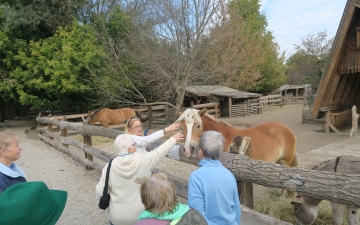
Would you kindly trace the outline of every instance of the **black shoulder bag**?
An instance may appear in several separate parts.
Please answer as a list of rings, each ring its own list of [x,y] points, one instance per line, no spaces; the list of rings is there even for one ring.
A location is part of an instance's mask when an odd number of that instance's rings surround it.
[[[100,198],[99,207],[101,209],[106,210],[104,209],[108,208],[110,199],[110,194],[108,192],[108,185],[109,175],[110,171],[111,163],[113,159],[112,158],[109,162],[107,170],[105,184],[103,192],[103,196]]]

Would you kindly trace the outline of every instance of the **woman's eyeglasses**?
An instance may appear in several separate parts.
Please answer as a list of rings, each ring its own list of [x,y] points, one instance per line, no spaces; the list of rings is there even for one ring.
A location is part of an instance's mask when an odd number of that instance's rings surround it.
[[[143,125],[139,125],[137,126],[131,128],[133,129],[142,129],[143,127]]]

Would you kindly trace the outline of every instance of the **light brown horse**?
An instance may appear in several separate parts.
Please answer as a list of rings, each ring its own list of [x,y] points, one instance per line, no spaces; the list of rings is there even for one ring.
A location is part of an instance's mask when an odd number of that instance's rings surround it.
[[[124,123],[129,119],[132,117],[139,117],[142,122],[144,122],[149,119],[148,117],[144,118],[142,118],[140,114],[135,110],[130,108],[112,109],[107,108],[104,108],[96,110],[84,121],[84,123],[92,125],[98,122],[104,127],[108,128],[110,124],[111,125],[115,125]]]
[[[225,123],[218,121],[213,117],[206,113],[206,108],[200,111],[193,109],[186,109],[181,115],[176,122],[181,122],[181,126],[185,137],[185,142],[184,147],[188,157],[197,155],[196,151],[202,132],[212,130],[222,133],[225,141],[223,152],[228,152],[230,144],[235,136],[246,136],[251,138],[251,149],[249,157],[258,160],[269,162],[273,162],[279,164],[293,167],[297,167],[296,148],[296,138],[291,129],[283,124],[276,122],[270,122],[261,124],[256,126],[241,130],[233,127]],[[285,199],[285,190],[282,190],[281,197]],[[289,197],[293,197],[293,192],[288,192]]]

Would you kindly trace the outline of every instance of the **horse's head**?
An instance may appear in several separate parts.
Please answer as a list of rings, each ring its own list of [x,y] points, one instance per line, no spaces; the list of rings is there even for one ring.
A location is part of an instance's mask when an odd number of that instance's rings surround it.
[[[182,131],[185,137],[185,141],[184,148],[186,152],[187,157],[196,157],[197,155],[198,145],[200,138],[200,137],[203,132],[203,125],[201,117],[202,116],[206,113],[206,109],[199,111],[195,109],[186,109],[180,116],[177,120],[176,122],[181,122],[181,125]]]
[[[318,208],[319,200],[311,197],[309,196],[302,196],[298,195],[292,200],[291,204],[293,205],[294,211],[294,219],[297,225],[309,225],[313,224],[317,217],[318,213]]]

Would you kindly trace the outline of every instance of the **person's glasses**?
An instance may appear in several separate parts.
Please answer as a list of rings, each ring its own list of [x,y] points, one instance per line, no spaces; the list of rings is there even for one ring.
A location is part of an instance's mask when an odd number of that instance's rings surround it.
[[[142,129],[143,127],[143,125],[139,125],[137,126],[131,128],[133,129]]]

